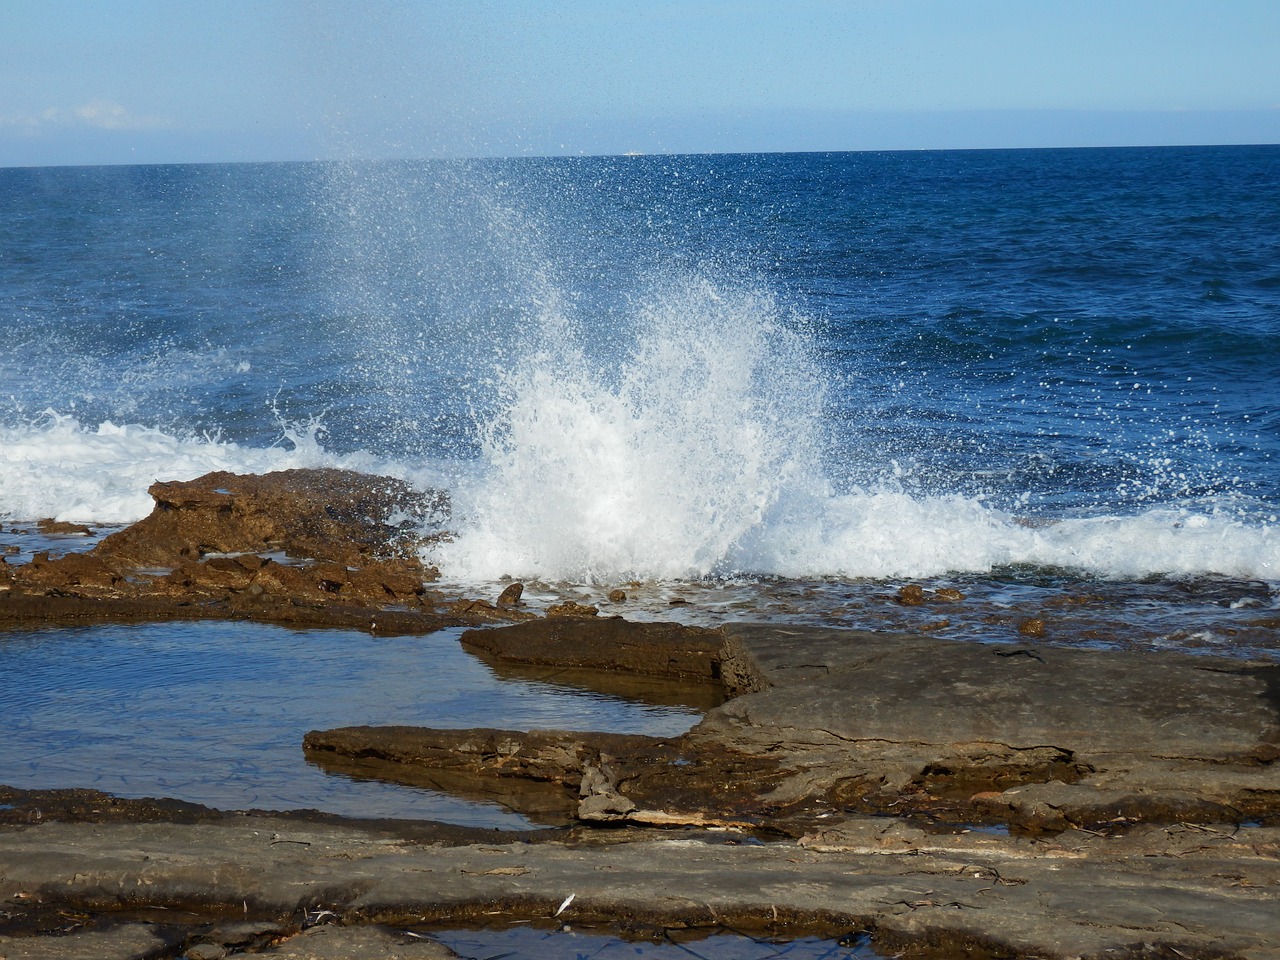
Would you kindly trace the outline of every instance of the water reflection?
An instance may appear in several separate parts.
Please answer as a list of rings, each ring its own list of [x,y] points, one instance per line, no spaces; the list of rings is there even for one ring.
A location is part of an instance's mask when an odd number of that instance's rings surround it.
[[[0,720],[8,734],[0,740],[0,782],[26,789],[89,787],[124,797],[164,796],[230,809],[314,809],[350,816],[437,819],[467,825],[523,828],[529,822],[493,802],[469,802],[435,791],[327,773],[304,762],[301,739],[308,730],[349,725],[403,724],[450,728],[493,726],[514,729],[554,728],[679,735],[701,716],[696,706],[656,706],[526,677],[500,676],[458,647],[456,629],[422,637],[387,637],[346,630],[307,630],[220,621],[0,630]]]

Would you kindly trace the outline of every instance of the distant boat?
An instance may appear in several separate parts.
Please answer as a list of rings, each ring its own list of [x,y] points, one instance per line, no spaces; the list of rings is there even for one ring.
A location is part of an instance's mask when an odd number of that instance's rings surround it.
[[[633,157],[644,156],[644,152],[633,150],[628,150],[623,153],[622,156]]]

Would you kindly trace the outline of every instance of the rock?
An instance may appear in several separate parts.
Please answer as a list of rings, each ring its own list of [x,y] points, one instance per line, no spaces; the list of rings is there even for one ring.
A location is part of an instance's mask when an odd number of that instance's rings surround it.
[[[353,564],[371,557],[413,559],[418,542],[417,529],[447,507],[441,493],[419,494],[402,481],[333,469],[275,471],[261,476],[214,472],[191,481],[158,482],[149,489],[157,505],[149,517],[104,539],[93,552],[143,566],[170,566],[212,554],[279,552],[293,557]]]
[[[513,621],[537,616],[513,605],[501,607],[478,601],[455,603],[427,592],[425,584],[439,575],[418,558],[419,527],[446,506],[436,494],[417,494],[400,481],[337,470],[290,470],[258,477],[215,472],[190,482],[155,483],[156,508],[146,519],[104,539],[88,553],[74,553],[53,559],[43,552],[19,567],[0,564],[0,622],[135,619],[248,618],[261,621],[367,627],[377,623],[384,632],[429,632],[444,626]]]
[[[86,525],[56,520],[49,517],[38,521],[36,526],[40,533],[45,534],[68,535],[92,535],[93,530]]]
[[[1019,829],[1044,832],[1075,826],[1104,826],[1120,816],[1127,822],[1208,821],[1280,815],[1280,716],[1269,698],[1280,683],[1280,665],[1256,666],[1198,656],[990,646],[911,635],[883,635],[815,628],[736,625],[716,631],[613,620],[570,623],[547,620],[496,630],[467,632],[461,642],[497,661],[721,678],[735,698],[714,709],[672,747],[639,741],[605,746],[621,792],[640,808],[723,819],[762,816],[766,805],[786,804],[787,814],[770,817],[775,829],[799,829],[830,807],[873,814],[910,813],[959,822],[1001,821]],[[1074,799],[1064,806],[1039,793],[1055,782]],[[538,776],[569,783],[581,766],[576,758],[564,774]],[[593,742],[584,734],[565,733],[564,745]],[[524,734],[507,733],[508,742],[523,743]],[[559,755],[543,741],[540,755]]]
[[[242,951],[248,948],[260,949],[272,941],[283,938],[286,934],[286,928],[280,924],[267,921],[254,922],[244,921],[220,923],[205,935],[205,939],[216,944]]]
[[[612,603],[619,604],[627,602],[628,597],[625,591],[621,589],[615,589],[609,592],[608,597],[609,602]]]
[[[1036,637],[1042,637],[1045,633],[1045,624],[1043,620],[1036,618],[1021,620],[1018,629],[1019,633],[1027,636]]]
[[[217,943],[201,942],[188,947],[183,955],[184,960],[223,960],[228,954],[227,948]]]
[[[98,557],[76,553],[68,554],[55,560],[50,558],[47,552],[40,552],[35,554],[30,562],[14,569],[12,577],[14,585],[21,587],[24,591],[41,593],[73,591],[88,597],[113,596],[115,586],[124,578]]]
[[[577,812],[577,819],[588,822],[609,822],[623,820],[636,810],[636,803],[618,792],[617,774],[610,763],[610,759],[602,753],[597,760],[585,762],[579,788],[580,801]]]
[[[471,630],[460,637],[463,647],[486,658],[507,663],[616,671],[689,680],[722,681],[727,640],[721,631],[669,623],[633,623],[617,618],[564,617],[540,619],[495,630]]]
[[[412,946],[375,924],[544,920],[573,891],[575,923],[731,926],[797,935],[872,928],[877,950],[1046,957],[1114,956],[1261,957],[1280,937],[1280,826],[1280,795],[1280,666],[1199,656],[1042,647],[1032,649],[798,626],[734,625],[718,631],[592,619],[535,622],[467,635],[469,646],[497,634],[488,654],[613,664],[615,670],[710,670],[756,677],[752,688],[711,711],[683,737],[658,738],[588,732],[345,728],[306,735],[308,760],[356,758],[362,777],[397,768],[408,782],[499,799],[517,809],[549,790],[578,826],[570,833],[414,838],[411,825],[328,822],[326,818],[177,810],[129,818],[111,813],[155,801],[90,801],[91,822],[76,823],[70,808],[0,790],[0,898],[15,924],[113,904],[127,890],[131,909],[182,903],[185,916],[280,918],[322,908],[336,922],[262,949],[266,956],[314,956],[335,932],[355,930],[340,956],[378,958]],[[1004,823],[1006,835],[971,829],[978,823]],[[725,844],[757,834],[771,842]]]
[[[0,829],[0,891],[6,911],[19,921],[31,910],[101,911],[128,890],[130,909],[181,903],[168,922],[174,926],[247,909],[260,915],[293,916],[320,903],[333,920],[261,950],[262,957],[364,960],[442,956],[439,945],[389,929],[407,924],[493,925],[547,920],[571,892],[575,923],[614,924],[614,929],[725,927],[776,937],[838,936],[852,930],[873,930],[876,952],[934,956],[1033,956],[1055,960],[1084,956],[1264,957],[1280,938],[1274,891],[1280,883],[1280,828],[1167,825],[1109,838],[1077,831],[1050,842],[996,835],[933,834],[891,818],[837,817],[799,842],[724,843],[742,835],[720,830],[610,830],[607,843],[502,835],[471,844],[415,843],[386,825],[314,822],[246,814],[223,822],[180,825],[47,823]],[[0,952],[13,959],[166,957],[151,928],[125,927],[152,951],[91,950],[116,932],[0,939]],[[38,889],[57,901],[31,906],[14,899],[18,891]],[[298,843],[271,844],[281,830]]]
[[[497,601],[497,607],[513,607],[520,604],[523,591],[523,584],[519,582],[513,582],[503,589],[499,595]]]
[[[103,930],[75,930],[65,935],[49,937],[12,937],[0,935],[0,956],[8,960],[151,960],[158,956],[170,956],[171,938],[164,937],[150,924],[126,923]]]
[[[456,954],[444,945],[426,938],[375,926],[354,926],[344,927],[326,925],[309,928],[274,949],[262,953],[266,957],[274,957],[283,960],[454,960]]]
[[[922,605],[925,601],[923,587],[918,584],[907,584],[899,589],[896,596],[896,602],[904,606],[917,606]]]
[[[598,608],[580,604],[571,600],[562,603],[550,606],[546,609],[546,617],[551,618],[589,618],[598,616]]]

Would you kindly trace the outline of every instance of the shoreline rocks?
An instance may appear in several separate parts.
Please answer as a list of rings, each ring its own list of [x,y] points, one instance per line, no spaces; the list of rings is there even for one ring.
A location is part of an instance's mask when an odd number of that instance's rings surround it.
[[[610,692],[625,682],[706,706],[703,720],[679,738],[589,732],[347,727],[309,733],[299,750],[329,770],[500,800],[551,828],[514,833],[398,821],[357,821],[314,812],[218,811],[173,800],[122,800],[91,791],[0,791],[0,957],[162,958],[247,953],[283,957],[447,956],[420,936],[434,927],[505,922],[596,924],[619,933],[730,926],[781,936],[867,934],[882,951],[936,957],[1280,959],[1280,665],[1199,656],[1076,649],[1037,643],[1032,630],[1018,644],[982,645],[917,634],[737,623],[714,629],[628,622],[575,603],[544,619],[526,610],[514,586],[492,601],[436,595],[410,535],[425,515],[448,506],[390,481],[337,471],[288,471],[256,478],[214,474],[186,484],[156,484],[154,514],[85,553],[0,566],[0,623],[216,618],[354,626],[372,631],[427,632],[449,625],[491,625],[462,635],[461,645],[501,673],[552,669],[563,682]],[[899,603],[955,600],[904,590]]]
[[[421,525],[448,512],[447,500],[438,493],[419,494],[398,480],[333,469],[297,469],[256,476],[215,472],[191,481],[156,483],[149,489],[157,504],[149,517],[106,537],[87,552],[73,552],[54,558],[38,552],[28,564],[10,565],[0,556],[0,622],[186,619],[248,619],[263,622],[341,626],[392,632],[425,633],[447,627],[519,620],[534,616],[514,605],[448,598],[429,589],[439,572],[420,561]]]

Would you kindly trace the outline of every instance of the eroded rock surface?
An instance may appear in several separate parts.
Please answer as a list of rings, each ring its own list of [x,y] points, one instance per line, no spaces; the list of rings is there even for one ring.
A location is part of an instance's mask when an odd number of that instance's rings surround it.
[[[28,563],[11,567],[0,558],[0,621],[93,619],[234,618],[341,625],[400,632],[427,632],[445,626],[516,620],[532,616],[525,611],[480,600],[450,600],[429,590],[438,572],[420,562],[421,530],[448,510],[442,494],[418,493],[399,480],[334,469],[301,469],[246,476],[217,471],[192,481],[155,483],[149,491],[157,503],[150,516],[108,537],[87,552],[55,557],[40,552]]]
[[[306,746],[320,764],[327,752],[507,779],[524,778],[563,785],[581,819],[628,819],[634,822],[751,822],[798,836],[819,818],[848,813],[911,815],[959,823],[998,823],[1026,832],[1052,833],[1073,827],[1105,829],[1136,822],[1241,822],[1280,819],[1280,666],[1197,656],[981,645],[913,635],[770,626],[734,626],[715,631],[621,622],[547,622],[463,635],[490,658],[545,664],[587,665],[682,676],[718,676],[740,695],[708,713],[687,735],[673,740],[569,733],[358,728],[308,734]],[[584,798],[609,793],[610,804]]]
[[[162,905],[174,916],[225,915],[244,921],[276,923],[289,936],[319,916],[348,926],[381,925],[386,931],[529,920],[548,922],[571,892],[576,895],[559,919],[577,926],[602,923],[621,928],[725,926],[784,936],[868,931],[883,950],[952,956],[1125,957],[1269,957],[1280,940],[1280,831],[1273,828],[1148,827],[1114,839],[1077,831],[1046,841],[976,835],[932,836],[885,818],[855,818],[799,842],[755,846],[733,842],[733,833],[640,833],[606,844],[528,843],[496,836],[493,842],[458,846],[411,842],[347,827],[256,816],[194,825],[44,823],[0,832],[0,897],[11,916],[30,912],[53,918],[70,905],[127,916]],[[374,958],[389,945],[380,931],[372,948],[341,955]],[[284,938],[280,956],[299,956],[307,941]]]
[[[0,566],[0,619],[239,617],[411,631],[513,618],[527,623],[464,634],[463,645],[501,671],[539,670],[588,687],[605,676],[716,692],[702,721],[680,738],[582,732],[346,727],[307,735],[307,758],[346,776],[375,777],[499,801],[560,828],[515,834],[424,824],[348,821],[320,814],[225,813],[171,800],[120,800],[90,791],[0,791],[0,958],[166,958],[237,955],[337,958],[444,956],[421,936],[433,926],[551,920],[606,925],[612,930],[731,926],[778,935],[870,933],[883,951],[953,957],[1280,958],[1280,666],[1195,656],[1075,650],[1040,644],[989,646],[912,635],[741,624],[716,630],[627,622],[582,606],[532,620],[513,584],[491,602],[437,597],[408,536],[439,503],[387,481],[334,471],[292,471],[255,479],[214,474],[188,484],[157,484],[154,515],[86,553]]]

